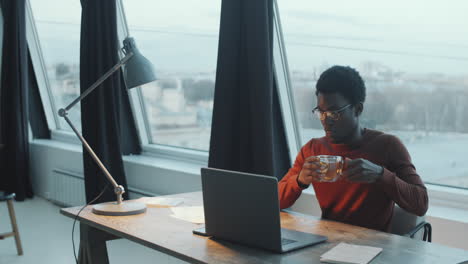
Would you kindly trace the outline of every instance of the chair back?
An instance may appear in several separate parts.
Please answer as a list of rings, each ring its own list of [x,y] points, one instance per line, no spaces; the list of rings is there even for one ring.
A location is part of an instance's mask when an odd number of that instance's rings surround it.
[[[425,221],[425,217],[420,217],[406,211],[395,204],[394,209],[390,232],[394,234],[400,235],[404,235],[408,233],[420,223],[424,222]]]
[[[390,233],[404,236],[408,236],[412,238],[431,242],[431,225],[425,221],[425,217],[423,216],[421,217],[406,211],[395,204],[391,226]]]

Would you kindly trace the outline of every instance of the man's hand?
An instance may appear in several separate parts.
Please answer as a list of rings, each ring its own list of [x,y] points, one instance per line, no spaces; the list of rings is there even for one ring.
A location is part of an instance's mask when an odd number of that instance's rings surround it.
[[[319,161],[320,159],[315,156],[310,156],[305,159],[302,169],[297,179],[301,184],[307,185],[311,184],[314,180],[316,181],[323,177],[323,173],[326,168],[326,166],[325,165],[321,165]]]
[[[346,165],[343,171],[342,177],[351,182],[372,183],[378,181],[382,176],[384,171],[383,167],[375,164],[365,159],[360,158],[355,160],[346,159]]]

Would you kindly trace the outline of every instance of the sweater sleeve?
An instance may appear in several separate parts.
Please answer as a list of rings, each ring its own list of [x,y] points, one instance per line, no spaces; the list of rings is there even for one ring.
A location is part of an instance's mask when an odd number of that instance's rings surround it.
[[[293,167],[289,169],[287,173],[278,184],[278,189],[280,205],[280,209],[287,208],[293,205],[296,200],[298,199],[302,192],[303,188],[297,183],[297,178],[303,166],[304,161],[306,157],[304,151],[305,145],[298,154],[294,163]]]
[[[387,143],[388,159],[388,167],[384,169],[382,177],[377,184],[381,186],[386,194],[402,208],[411,213],[421,216],[425,214],[428,208],[428,197],[426,188],[412,163],[411,158],[406,148],[398,138],[394,136],[389,136]]]

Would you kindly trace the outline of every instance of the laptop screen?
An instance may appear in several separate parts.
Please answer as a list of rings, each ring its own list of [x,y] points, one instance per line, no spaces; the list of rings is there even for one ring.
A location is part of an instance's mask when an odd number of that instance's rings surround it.
[[[280,213],[278,197],[277,179],[273,177],[252,174],[239,172],[208,168],[202,168],[201,172],[206,231],[210,235],[214,237],[260,247],[271,248],[274,244],[277,248],[281,243]]]

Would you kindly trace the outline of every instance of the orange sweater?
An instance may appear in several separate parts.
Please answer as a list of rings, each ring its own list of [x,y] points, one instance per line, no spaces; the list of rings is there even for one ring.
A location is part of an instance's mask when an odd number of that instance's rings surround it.
[[[424,215],[428,207],[428,198],[426,189],[412,162],[409,154],[405,147],[397,137],[374,130],[366,129],[361,141],[352,147],[344,144],[332,144],[325,137],[311,140],[303,146],[296,158],[294,165],[279,183],[279,196],[281,209],[289,207],[296,201],[301,194],[303,189],[298,185],[297,177],[300,172],[306,157],[318,155],[332,155],[343,156],[351,159],[362,158],[384,167],[384,174],[378,182],[369,184],[365,183],[352,183],[342,179],[332,183],[324,183],[314,182],[313,186],[322,211],[322,218],[334,220],[383,231],[389,231],[395,202],[403,209],[417,215]]]

